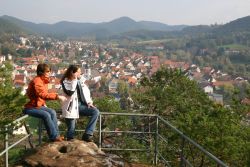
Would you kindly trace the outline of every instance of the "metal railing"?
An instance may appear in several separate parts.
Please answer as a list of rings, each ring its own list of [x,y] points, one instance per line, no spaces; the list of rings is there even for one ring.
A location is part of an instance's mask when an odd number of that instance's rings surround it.
[[[168,138],[163,136],[160,132],[164,124],[169,130],[168,133],[175,133],[181,141],[179,144],[179,150],[172,153],[173,155],[178,153],[179,161],[179,165],[177,165],[181,167],[188,166],[194,166],[189,160],[185,154],[185,148],[189,143],[193,147],[197,149],[213,162],[216,166],[227,167],[227,165],[212,154],[206,150],[194,141],[185,135],[171,124],[158,115],[152,114],[147,114],[125,113],[113,113],[101,112],[99,116],[98,142],[98,146],[101,150],[120,151],[136,151],[151,152],[154,154],[153,163],[157,166],[159,162],[164,164],[166,166],[171,166],[171,160],[164,156],[164,152],[160,151],[159,147],[165,146],[168,147],[172,147],[168,143]],[[153,146],[146,149],[130,148],[116,148],[112,147],[112,148],[103,147],[103,137],[105,133],[124,134],[149,135],[155,140],[152,143]],[[137,117],[141,118],[144,117],[149,119],[146,121],[147,126],[147,130],[140,131],[122,130],[121,129],[117,130],[108,130],[102,129],[103,124],[103,118],[109,116],[113,116]],[[25,127],[28,134],[13,144],[9,145],[8,133],[7,132],[5,136],[5,149],[0,154],[1,157],[5,153],[5,166],[8,167],[8,159],[9,155],[8,153],[10,149],[11,149],[21,142],[27,139],[29,140],[31,147],[33,147],[30,139],[31,135],[27,126],[23,121]],[[41,122],[40,120],[39,127],[39,144],[41,144],[41,135],[42,131]],[[14,121],[16,123],[26,119],[29,115],[26,115]],[[9,125],[6,125],[5,127],[6,133],[8,130]],[[154,125],[154,127],[150,126]]]
[[[31,148],[33,148],[33,145],[31,141],[31,134],[29,130],[28,126],[25,122],[24,120],[28,118],[29,116],[27,115],[25,115],[21,117],[12,122],[13,125],[16,125],[20,126],[18,124],[23,125],[25,127],[27,134],[23,137],[15,142],[11,144],[9,142],[9,132],[8,134],[9,130],[13,131],[12,130],[14,129],[9,129],[11,126],[12,128],[11,124],[5,125],[5,134],[4,147],[5,147],[3,151],[0,154],[0,158],[4,153],[5,155],[5,167],[8,167],[9,163],[9,150],[11,149],[22,142],[23,141],[28,139],[29,143]],[[22,120],[23,122],[20,124],[20,123]]]
[[[101,112],[99,116],[99,132],[98,130],[99,136],[99,140],[98,145],[100,149],[105,150],[115,150],[119,151],[119,150],[136,151],[149,151],[148,149],[144,150],[146,149],[130,148],[123,149],[119,148],[110,148],[102,147],[102,134],[107,133],[116,133],[139,134],[150,134],[154,135],[155,133],[156,132],[146,131],[148,132],[135,131],[131,131],[125,130],[127,131],[116,130],[110,131],[112,130],[106,130],[102,131],[102,117],[106,115],[124,116],[128,116],[145,117],[157,117],[157,115],[153,114],[144,114],[126,113],[115,113]]]
[[[181,141],[180,146],[181,144],[180,151],[180,166],[193,166],[190,161],[186,158],[184,153],[185,143],[187,142],[203,153],[205,155],[213,161],[215,162],[216,166],[226,167],[229,165],[227,165],[223,162],[220,160],[215,156],[206,150],[201,146],[187,136],[182,133],[184,132],[182,132],[175,127],[167,121],[162,118],[163,117],[157,116],[157,126],[159,126],[159,121],[166,125],[174,132],[180,137]],[[170,165],[167,160],[165,160],[163,156],[159,153],[161,152],[157,152],[159,155],[169,167]],[[167,144],[167,141],[157,132],[157,136],[161,138],[164,142],[165,143]],[[158,131],[159,128],[157,128],[157,131]],[[156,156],[157,158],[157,155]]]
[[[161,141],[167,145],[168,145],[168,139],[159,133],[159,125],[166,125],[168,129],[177,135],[178,135],[179,139],[181,139],[181,141],[179,149],[179,155],[180,161],[178,166],[193,166],[191,162],[189,161],[184,152],[185,146],[190,143],[193,147],[197,149],[206,156],[218,166],[223,167],[227,167],[227,165],[205,149],[194,141],[185,135],[183,133],[161,117],[157,115],[153,114],[147,114],[125,113],[112,113],[102,112],[99,117],[99,148],[103,150],[133,151],[149,151],[154,152],[154,165],[157,165],[159,160],[165,164],[165,166],[171,166],[170,161],[165,158],[162,153],[158,148],[160,147],[159,141]],[[150,134],[154,135],[154,140],[155,140],[153,148],[154,150],[137,149],[131,148],[122,149],[120,148],[108,148],[102,147],[102,134],[104,134],[105,133],[123,133],[144,134]],[[155,128],[148,128],[148,131],[144,132],[136,131],[112,131],[102,130],[102,118],[105,114],[106,117],[108,115],[123,116],[127,116],[146,117],[153,118],[155,119],[150,121],[152,122],[148,122],[149,126],[153,121],[155,124]],[[155,131],[150,131],[153,129]]]

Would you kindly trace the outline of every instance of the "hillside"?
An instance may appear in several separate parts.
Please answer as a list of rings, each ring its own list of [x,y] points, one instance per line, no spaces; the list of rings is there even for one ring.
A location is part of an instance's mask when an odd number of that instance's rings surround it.
[[[178,32],[174,32],[177,34],[186,35],[193,35],[206,34],[210,34],[227,36],[232,34],[232,33],[236,34],[241,33],[250,33],[250,16],[245,16],[247,17],[240,18],[232,21],[223,25],[206,25],[188,26],[183,28],[182,31]]]
[[[9,21],[2,18],[0,18],[0,24],[1,22],[0,27],[0,34],[5,33],[20,33],[25,30],[23,30],[23,29],[19,27],[15,24]]]
[[[228,33],[235,33],[246,32],[250,32],[250,16],[245,16],[247,17],[240,18],[223,25],[217,28],[216,28],[214,32],[217,33],[227,34],[228,36]]]
[[[106,37],[132,31],[138,31],[142,30],[149,31],[178,31],[185,27],[185,25],[179,25],[172,26],[157,22],[141,21],[137,22],[132,19],[128,17],[123,17],[115,19],[109,22],[97,23],[79,23],[66,21],[62,21],[54,24],[44,24],[46,23],[37,24],[30,22],[21,20],[14,17],[8,16],[0,16],[1,20],[7,21],[16,25],[20,27],[25,30],[35,33],[47,35],[62,35],[70,37],[82,37],[91,35],[97,37]]]
[[[14,17],[4,15],[0,17],[0,33],[25,32],[38,34],[43,35],[48,35],[56,37],[89,37],[97,39],[120,39],[124,38],[133,39],[149,40],[156,39],[162,39],[170,37],[182,37],[187,35],[190,36],[211,35],[219,37],[220,36],[227,36],[230,34],[244,34],[248,36],[250,33],[250,16],[248,16],[234,20],[226,24],[222,25],[199,25],[195,26],[177,25],[167,25],[159,22],[145,21],[136,21],[128,17],[123,17],[115,19],[109,22],[95,23],[79,23],[75,22],[63,21],[53,24],[49,24],[43,23],[38,24],[26,21],[21,20]]]

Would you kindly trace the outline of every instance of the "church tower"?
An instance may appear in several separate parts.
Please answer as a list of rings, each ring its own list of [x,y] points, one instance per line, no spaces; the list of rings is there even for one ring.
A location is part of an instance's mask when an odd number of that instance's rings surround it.
[[[91,77],[91,70],[89,65],[88,64],[87,62],[84,67],[84,76],[88,81]]]

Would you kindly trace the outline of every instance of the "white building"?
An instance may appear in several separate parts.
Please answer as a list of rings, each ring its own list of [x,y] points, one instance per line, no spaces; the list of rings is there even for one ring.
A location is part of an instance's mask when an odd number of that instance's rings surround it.
[[[17,129],[13,131],[13,134],[17,135],[26,134],[27,134],[27,132],[24,126],[25,125],[22,126]]]

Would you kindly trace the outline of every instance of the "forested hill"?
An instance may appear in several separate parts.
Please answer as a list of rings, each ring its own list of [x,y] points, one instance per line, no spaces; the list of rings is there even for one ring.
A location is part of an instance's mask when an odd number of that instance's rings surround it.
[[[2,18],[0,18],[0,34],[7,33],[16,33],[18,34],[24,31],[26,31],[22,29],[22,28],[11,22]]]
[[[230,35],[233,33],[237,34],[240,33],[250,33],[250,16],[248,16],[241,18],[237,19],[225,24],[221,25],[202,25],[185,27],[182,31],[181,33],[184,34],[199,34],[203,33],[219,35]]]
[[[226,24],[215,29],[215,32],[218,33],[224,33],[222,34],[232,33],[249,32],[250,34],[250,16],[245,16],[247,17],[240,18],[236,20],[230,22]]]
[[[30,22],[21,20],[14,17],[4,15],[0,17],[2,19],[10,22],[26,30],[41,34],[59,35],[61,34],[65,35],[69,37],[75,37],[92,35],[96,36],[105,34],[106,37],[126,32],[142,30],[155,31],[169,31],[180,30],[187,26],[183,25],[176,25],[172,26],[157,22],[143,21],[136,22],[132,19],[128,17],[123,17],[113,20],[109,22],[95,23],[79,23],[73,22],[63,21],[53,24],[48,24],[40,23],[42,24],[37,24]]]
[[[197,35],[204,34],[222,36],[220,35],[226,36],[234,34],[250,34],[250,16],[243,17],[222,25],[199,25],[195,26],[177,25],[167,25],[159,22],[141,21],[137,22],[132,19],[128,17],[123,17],[113,20],[109,22],[95,23],[79,23],[73,22],[63,21],[53,24],[47,24],[43,23],[39,24],[21,20],[14,17],[8,16],[0,16],[0,33],[7,32],[24,32],[35,33],[43,35],[59,36],[61,35],[65,37],[94,37],[97,39],[103,39],[122,38],[126,37],[134,39],[162,39],[174,36],[193,35]]]

